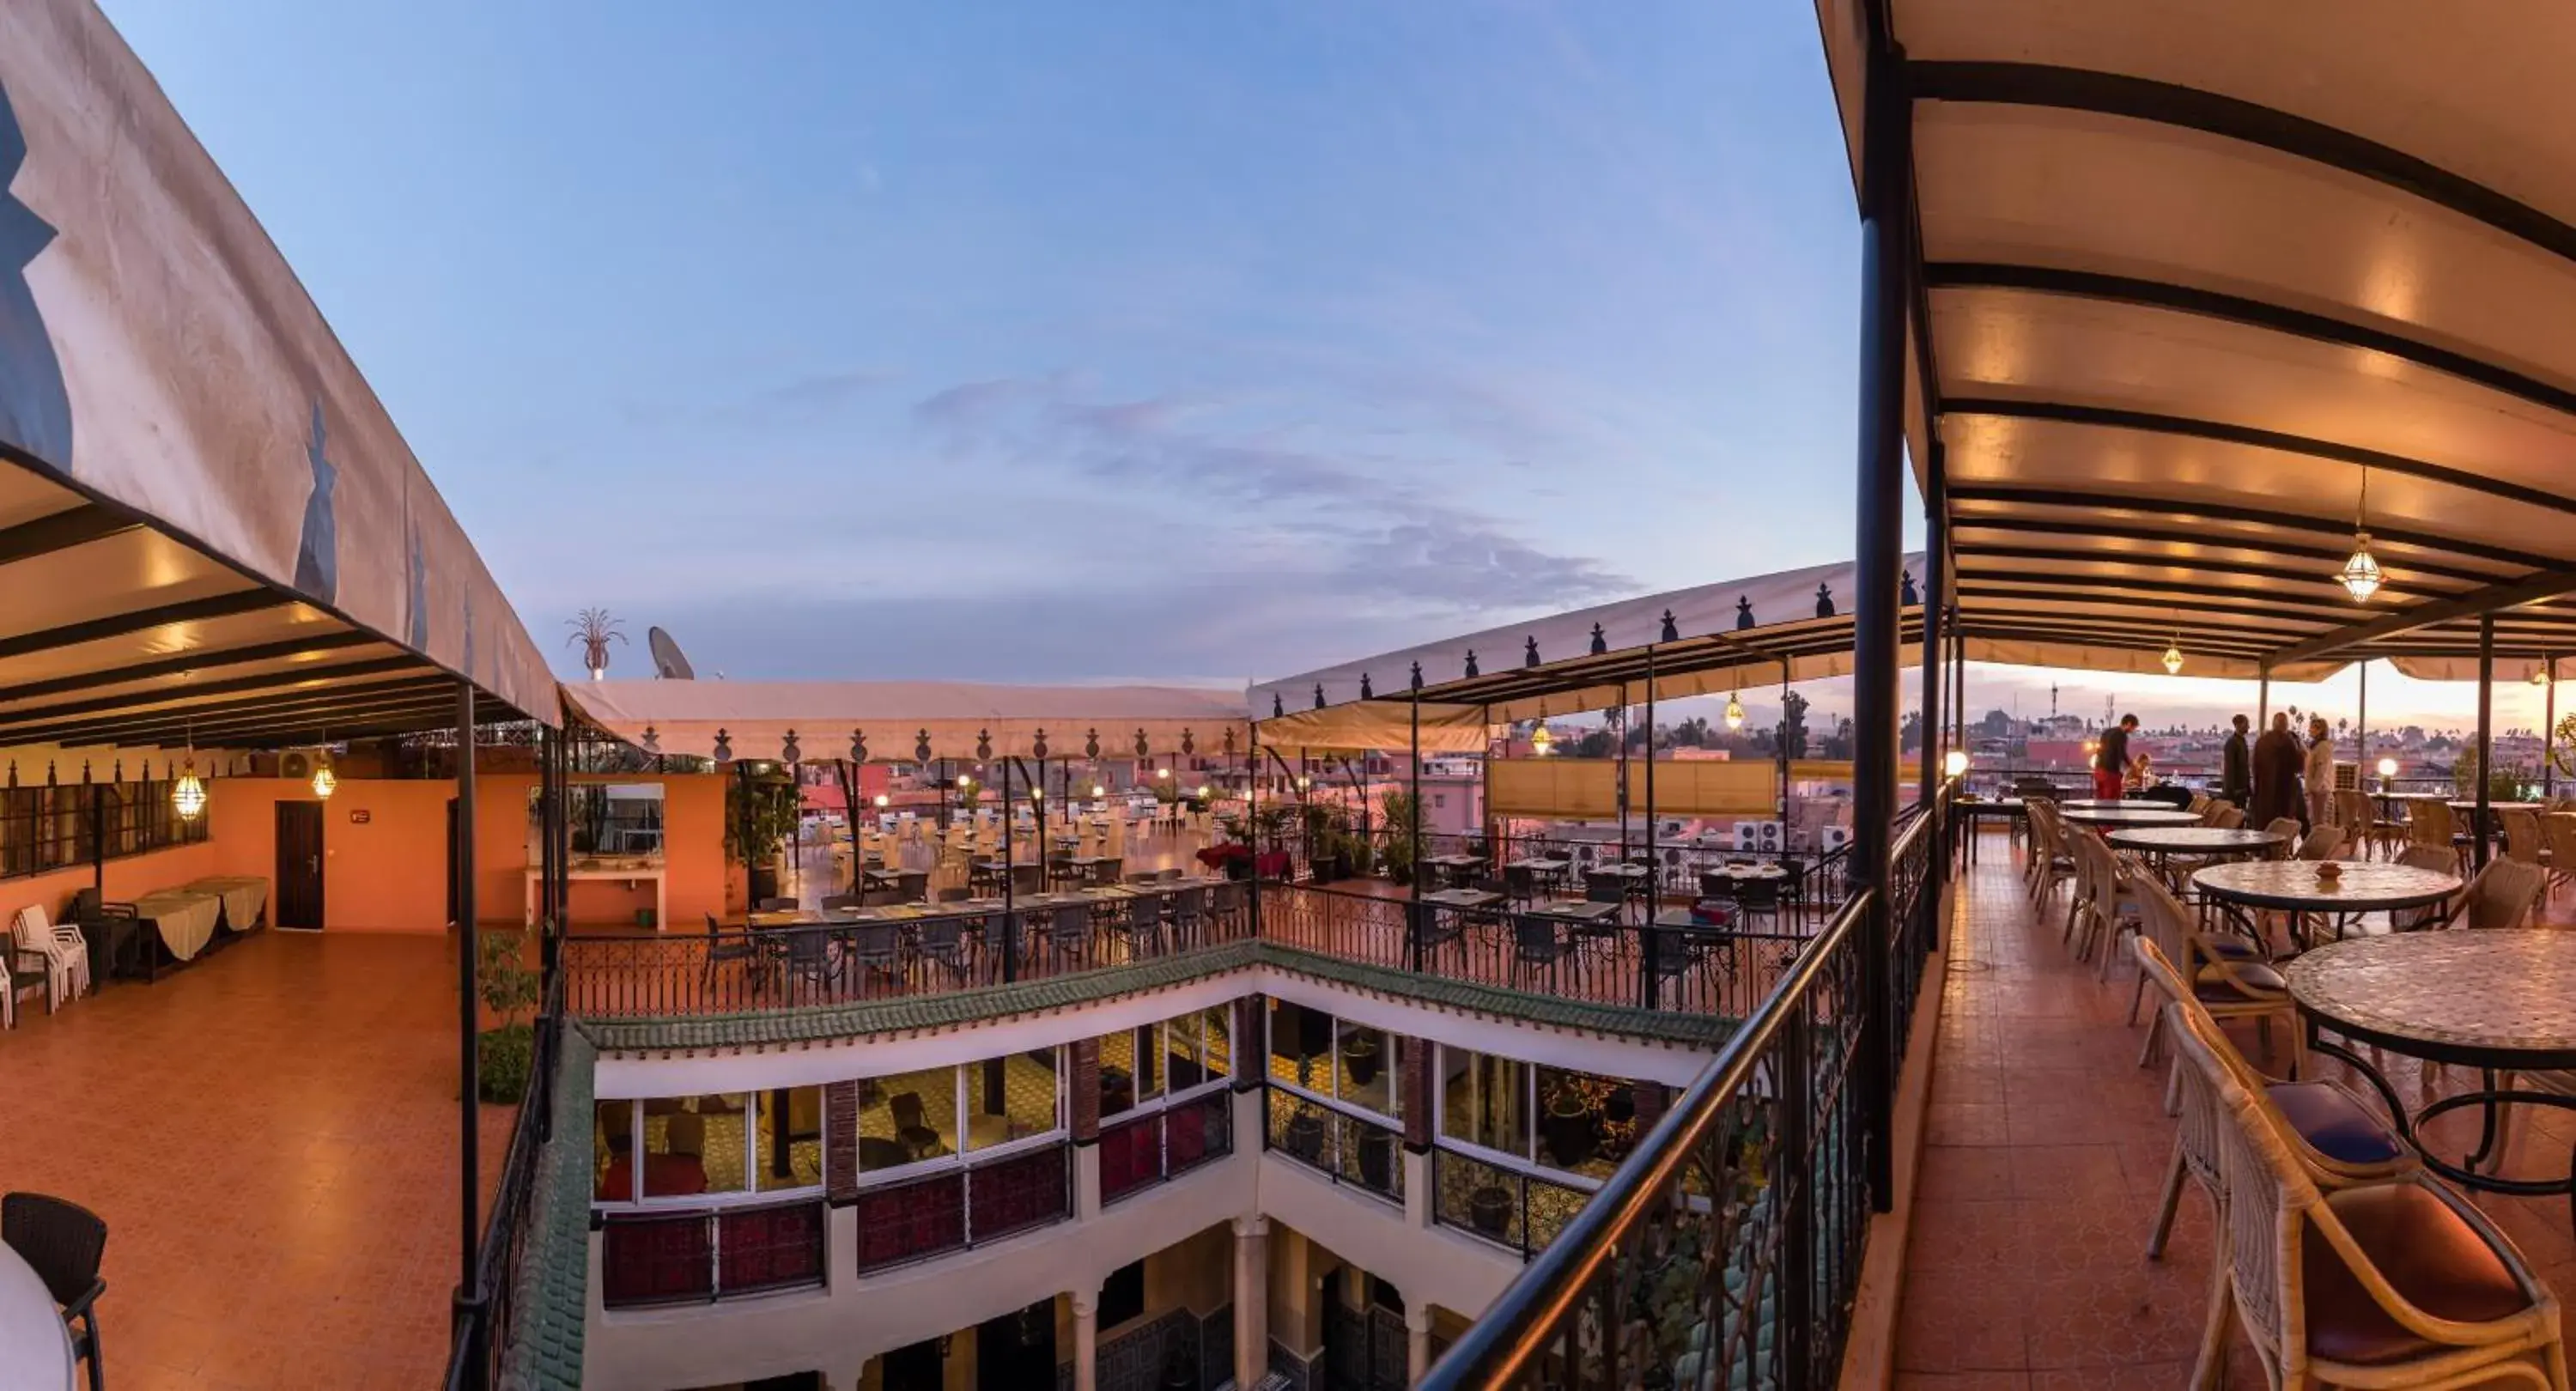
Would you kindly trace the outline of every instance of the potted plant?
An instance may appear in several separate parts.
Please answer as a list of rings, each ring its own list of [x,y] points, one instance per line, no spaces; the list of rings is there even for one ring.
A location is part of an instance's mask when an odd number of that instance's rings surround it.
[[[1416,800],[1412,793],[1401,791],[1391,791],[1383,795],[1380,805],[1384,818],[1383,846],[1379,856],[1380,867],[1386,877],[1399,883],[1409,882],[1416,869],[1418,858],[1414,835]]]
[[[1359,1033],[1343,1042],[1341,1053],[1344,1068],[1354,1086],[1366,1087],[1373,1083],[1380,1071],[1382,1059],[1379,1045],[1373,1036]]]
[[[1471,1227],[1482,1235],[1498,1240],[1504,1239],[1508,1235],[1514,1204],[1514,1197],[1510,1190],[1496,1183],[1486,1182],[1471,1190],[1468,1196],[1468,1212]]]
[[[755,902],[778,894],[777,860],[781,847],[796,827],[799,807],[798,791],[792,779],[782,772],[755,774],[746,768],[727,784],[725,850],[732,861],[746,866],[750,882],[750,896]]]
[[[1325,1137],[1325,1127],[1322,1115],[1313,1109],[1301,1108],[1292,1114],[1283,1131],[1283,1145],[1291,1155],[1311,1164],[1319,1164]]]
[[[477,1034],[477,1098],[485,1103],[508,1104],[519,1102],[528,1086],[533,1068],[533,1027],[521,1017],[538,1003],[541,985],[539,973],[525,963],[528,933],[524,930],[486,929],[477,932],[476,989],[483,1008],[502,1022]]]
[[[1597,1150],[1602,1117],[1613,1086],[1604,1079],[1569,1074],[1558,1077],[1549,1089],[1541,1122],[1541,1138],[1556,1167],[1570,1170],[1590,1159]]]
[[[1360,1133],[1358,1147],[1358,1161],[1361,1180],[1364,1186],[1381,1193],[1390,1192],[1394,1185],[1396,1138],[1393,1133],[1365,1127]]]

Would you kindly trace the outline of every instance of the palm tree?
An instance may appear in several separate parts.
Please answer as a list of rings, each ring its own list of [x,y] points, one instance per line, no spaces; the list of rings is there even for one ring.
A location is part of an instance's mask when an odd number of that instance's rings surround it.
[[[620,621],[614,618],[603,608],[584,608],[567,624],[574,630],[571,641],[581,644],[585,665],[594,681],[603,679],[609,663],[609,644],[626,642]]]

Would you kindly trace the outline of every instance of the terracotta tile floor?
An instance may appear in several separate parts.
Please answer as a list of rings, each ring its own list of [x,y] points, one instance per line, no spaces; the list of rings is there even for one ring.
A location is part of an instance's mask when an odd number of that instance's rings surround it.
[[[177,1388],[433,1386],[443,1367],[457,1263],[454,954],[446,936],[266,932],[154,985],[120,984],[47,1018],[39,1005],[0,1039],[12,1108],[0,1132],[0,1187],[51,1192],[88,1205],[109,1223],[100,1324],[110,1385],[124,1391]],[[512,1111],[483,1107],[481,1151],[486,1191],[496,1174]]]
[[[2136,1066],[2143,1028],[2125,1023],[2135,976],[2123,965],[2104,983],[2060,945],[2063,895],[2036,918],[1998,835],[1971,869],[1954,923],[1926,1135],[1896,1337],[1897,1385],[1928,1389],[2181,1387],[2188,1381],[2212,1254],[2210,1210],[2196,1188],[2187,1191],[2165,1259],[2150,1263],[2143,1251],[2172,1151],[2174,1122],[2161,1111],[2163,1070]],[[2480,1201],[2563,1299],[2576,1294],[2576,1254],[2567,1200],[2485,1197]],[[2519,1131],[2509,1173],[2567,1173],[2571,1126],[2557,1111]],[[2232,1387],[2261,1387],[2260,1368],[2240,1332],[2229,1363]],[[2415,1067],[2391,1058],[2391,1080],[2408,1093],[2418,1085]],[[2249,1029],[2237,1041],[2261,1061]],[[2340,1066],[2312,1057],[2331,1076]]]

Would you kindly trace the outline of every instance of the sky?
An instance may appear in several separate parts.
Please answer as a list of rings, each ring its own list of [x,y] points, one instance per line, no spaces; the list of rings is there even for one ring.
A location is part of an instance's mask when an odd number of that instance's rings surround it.
[[[668,627],[703,672],[741,677],[1247,681],[1614,598],[1849,558],[1859,255],[1850,178],[1809,7],[1632,0],[1617,4],[1245,0],[1221,5],[925,5],[571,0],[402,7],[301,0],[102,0],[107,11],[300,274],[559,671],[578,670],[565,620],[605,605],[632,633],[611,674],[647,675],[643,627]],[[2044,708],[2048,675],[1977,668],[1971,704]],[[2375,676],[2384,708],[2464,712],[2466,695]],[[2205,697],[2167,689],[2179,718]]]

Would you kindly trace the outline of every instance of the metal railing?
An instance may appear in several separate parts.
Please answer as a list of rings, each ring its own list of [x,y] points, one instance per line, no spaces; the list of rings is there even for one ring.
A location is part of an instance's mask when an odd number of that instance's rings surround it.
[[[1103,1124],[1099,1132],[1100,1196],[1104,1205],[1175,1178],[1232,1152],[1231,1091],[1219,1086],[1206,1094],[1138,1116]]]
[[[1889,1079],[1911,1023],[1910,997],[1933,939],[1943,850],[1934,819],[1917,817],[1897,834],[1886,893],[1864,887],[1845,903],[1651,1133],[1436,1366],[1422,1385],[1442,1391],[1501,1387],[1629,1388],[1661,1374],[1674,1386],[1821,1388],[1836,1382],[1872,1206],[1869,1157],[1889,1143],[1892,1117],[1867,1105],[1868,1041],[1865,953],[1890,952],[1888,1015]],[[1883,921],[1886,937],[1873,941],[1867,928]]]
[[[1266,1088],[1265,1147],[1327,1175],[1338,1185],[1356,1187],[1400,1205],[1404,1199],[1404,1171],[1401,1130],[1392,1124],[1374,1121],[1275,1086]]]
[[[543,1148],[550,1141],[564,1017],[562,983],[559,975],[534,1022],[529,1078],[518,1109],[478,1249],[477,1267],[481,1298],[459,1309],[444,1386],[450,1391],[480,1391],[498,1384],[501,1363],[516,1337],[516,1276],[523,1258],[533,1192]]]

